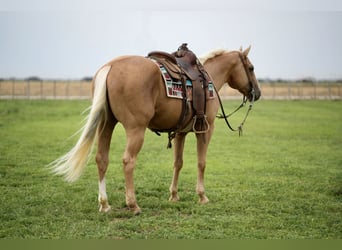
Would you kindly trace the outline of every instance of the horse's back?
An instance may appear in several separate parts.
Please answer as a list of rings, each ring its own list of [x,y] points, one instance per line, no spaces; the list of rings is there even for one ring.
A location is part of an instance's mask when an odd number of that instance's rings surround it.
[[[118,57],[107,63],[107,65],[111,65],[112,69],[111,75],[122,78],[128,78],[128,80],[136,77],[141,80],[141,85],[146,78],[150,78],[156,75],[159,71],[158,66],[146,57],[131,55],[132,56],[122,56]]]

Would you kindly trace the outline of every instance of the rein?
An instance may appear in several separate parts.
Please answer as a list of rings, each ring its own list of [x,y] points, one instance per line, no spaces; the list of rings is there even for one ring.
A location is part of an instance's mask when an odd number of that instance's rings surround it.
[[[249,73],[248,66],[243,57],[240,53],[240,57],[241,61],[244,67],[249,83],[252,87],[251,93],[252,95],[252,99],[250,103],[249,107],[243,120],[237,128],[235,129],[231,126],[228,120],[228,118],[239,110],[243,107],[244,107],[247,102],[247,98],[244,94],[242,102],[239,107],[234,110],[234,111],[227,115],[225,113],[221,99],[215,85],[214,86],[215,91],[218,97],[222,114],[215,116],[220,119],[225,119],[225,121],[230,130],[234,132],[239,130],[239,136],[241,136],[243,131],[243,127],[246,120],[249,114],[249,113],[252,109],[255,99],[255,91],[252,84],[251,77]]]

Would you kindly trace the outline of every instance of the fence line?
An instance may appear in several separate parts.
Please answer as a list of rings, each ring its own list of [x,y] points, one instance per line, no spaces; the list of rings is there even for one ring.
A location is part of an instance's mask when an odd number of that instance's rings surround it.
[[[338,100],[342,99],[342,83],[328,82],[321,82],[317,83],[313,82],[309,83],[296,82],[278,83],[268,83],[264,82],[260,84],[262,99],[283,100],[301,100],[306,99],[329,100]],[[231,89],[229,86],[225,85],[220,91],[220,96],[224,99],[230,99],[241,98],[241,94],[236,90]]]
[[[11,80],[9,81],[0,81],[0,99],[83,99],[91,99],[91,82],[87,81],[60,81],[56,80],[46,81],[27,81]],[[260,84],[263,99],[286,99],[290,100],[297,99],[324,99],[333,100],[342,99],[342,83],[328,82],[320,82],[304,83],[300,82],[276,83],[270,83],[264,82]],[[241,94],[237,91],[232,89],[226,85],[220,90],[220,96],[224,99],[241,99]]]
[[[0,99],[91,99],[91,82],[87,81],[60,81],[56,80],[46,81],[21,81],[14,80],[10,81],[0,81]]]

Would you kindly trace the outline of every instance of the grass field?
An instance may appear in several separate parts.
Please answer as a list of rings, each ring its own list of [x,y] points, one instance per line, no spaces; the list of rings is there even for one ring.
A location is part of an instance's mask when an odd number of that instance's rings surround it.
[[[195,138],[191,133],[186,140],[184,167],[180,175],[179,192],[181,200],[177,203],[168,202],[168,189],[172,175],[172,151],[166,149],[167,135],[159,137],[147,130],[144,146],[139,156],[135,174],[137,198],[142,211],[141,215],[133,216],[124,209],[124,182],[121,160],[125,139],[122,127],[118,126],[113,138],[111,152],[111,163],[107,175],[108,197],[114,211],[101,215],[97,210],[97,170],[92,157],[83,176],[74,184],[65,183],[62,178],[51,175],[44,166],[70,149],[78,138],[70,136],[80,128],[83,117],[80,113],[91,103],[87,101],[15,101],[0,101],[0,221],[0,238],[59,239],[83,239],[87,238],[108,239],[164,238],[217,239],[342,239],[342,101],[261,101],[256,103],[245,125],[244,135],[240,138],[225,127],[224,121],[216,120],[216,129],[209,150],[206,174],[206,191],[211,202],[205,206],[197,204],[198,197],[195,193],[196,175]],[[224,101],[226,109],[231,110],[239,103],[235,101]],[[241,120],[245,112],[240,112],[231,122],[236,126]]]

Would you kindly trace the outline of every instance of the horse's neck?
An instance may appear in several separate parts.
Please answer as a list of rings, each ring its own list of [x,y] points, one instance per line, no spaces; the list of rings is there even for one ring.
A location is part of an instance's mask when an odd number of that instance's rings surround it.
[[[222,55],[216,56],[216,57],[209,60],[204,64],[204,67],[211,77],[217,89],[220,90],[225,83],[227,83],[231,73],[232,69],[234,66],[236,62],[235,57],[236,59],[236,52],[232,51],[231,52],[227,52]]]

